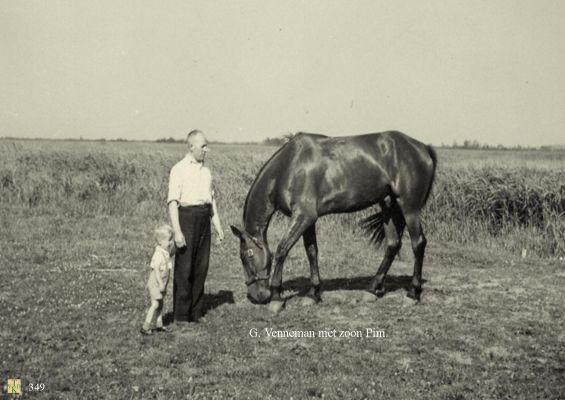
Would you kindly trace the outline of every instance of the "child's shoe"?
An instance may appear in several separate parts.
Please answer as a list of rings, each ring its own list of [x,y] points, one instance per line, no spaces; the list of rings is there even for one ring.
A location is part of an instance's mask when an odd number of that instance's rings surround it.
[[[140,332],[141,334],[146,336],[153,335],[153,330],[149,329],[146,329],[142,327],[140,330]]]

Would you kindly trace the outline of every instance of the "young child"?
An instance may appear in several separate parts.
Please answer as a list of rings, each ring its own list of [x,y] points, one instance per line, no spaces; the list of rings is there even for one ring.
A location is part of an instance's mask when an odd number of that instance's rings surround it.
[[[153,254],[150,265],[151,270],[147,284],[147,288],[150,295],[151,304],[142,328],[140,332],[144,335],[151,335],[154,330],[159,331],[169,331],[169,329],[163,326],[162,314],[163,308],[163,303],[170,274],[174,264],[174,247],[173,232],[170,226],[165,224],[158,227],[155,231],[155,237],[158,243]]]

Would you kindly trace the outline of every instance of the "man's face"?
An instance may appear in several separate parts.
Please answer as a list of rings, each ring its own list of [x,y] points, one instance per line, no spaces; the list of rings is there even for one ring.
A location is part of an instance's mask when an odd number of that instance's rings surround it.
[[[205,136],[201,132],[192,137],[189,141],[189,148],[196,161],[203,162],[205,158],[206,154],[208,150],[207,143]]]

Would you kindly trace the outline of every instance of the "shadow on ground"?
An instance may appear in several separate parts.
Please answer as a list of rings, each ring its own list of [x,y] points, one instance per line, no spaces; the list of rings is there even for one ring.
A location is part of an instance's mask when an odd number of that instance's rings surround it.
[[[214,309],[219,307],[224,304],[235,304],[233,293],[232,291],[220,290],[219,292],[212,294],[205,294],[204,302],[206,306],[206,312]]]
[[[220,290],[219,292],[211,294],[207,293],[204,295],[205,313],[209,312],[209,311],[219,307],[224,304],[235,304],[233,293],[232,291]],[[163,323],[166,325],[173,323],[174,317],[173,312],[168,312],[163,317]]]
[[[366,276],[351,278],[339,278],[322,280],[321,285],[322,292],[327,291],[352,290],[358,291],[366,290],[369,286],[371,279],[375,276],[371,275],[372,276]],[[401,276],[388,275],[385,280],[384,284],[386,292],[393,292],[403,288],[407,292],[411,287],[412,276],[408,275],[399,275]],[[284,282],[283,286],[289,290],[298,292],[300,295],[304,295],[310,288],[310,279],[305,277],[300,277]],[[426,279],[422,279],[422,284],[426,283]]]

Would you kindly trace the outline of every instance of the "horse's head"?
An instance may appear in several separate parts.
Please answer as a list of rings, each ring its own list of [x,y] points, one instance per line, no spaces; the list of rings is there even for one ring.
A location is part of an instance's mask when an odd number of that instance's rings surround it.
[[[240,256],[246,278],[246,282],[248,293],[248,298],[254,303],[264,304],[270,300],[271,294],[269,283],[272,257],[266,243],[262,240],[251,235],[244,230],[232,225],[231,229],[235,236],[240,239]]]

